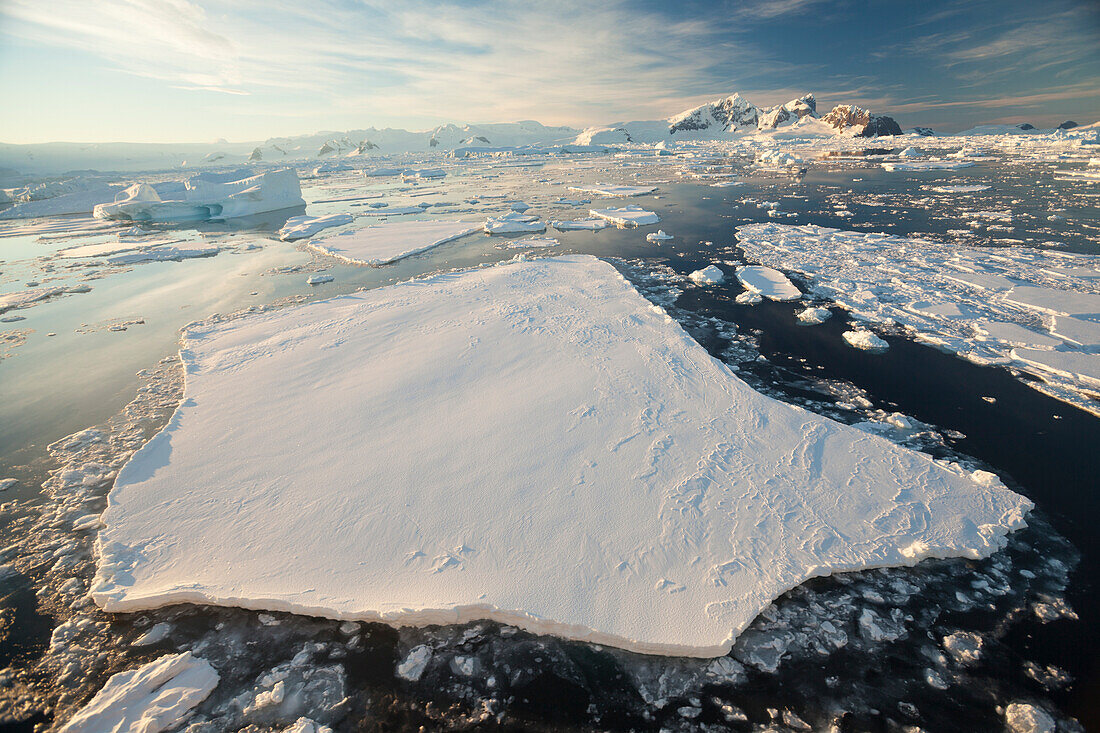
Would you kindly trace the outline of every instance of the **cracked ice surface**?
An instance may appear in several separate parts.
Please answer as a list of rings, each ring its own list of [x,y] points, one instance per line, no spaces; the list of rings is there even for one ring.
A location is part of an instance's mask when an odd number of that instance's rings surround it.
[[[605,263],[587,255],[515,263],[436,277],[216,324],[196,324],[183,337],[186,397],[168,425],[124,466],[108,499],[93,598],[107,610],[130,611],[189,600],[417,626],[489,618],[544,632],[657,654],[724,655],[739,632],[777,596],[810,577],[869,567],[913,564],[928,556],[986,556],[1002,546],[1006,532],[1022,527],[1031,503],[982,472],[974,474],[759,394],[739,380]]]
[[[811,225],[799,226],[763,223],[737,227],[738,243],[750,260],[798,274],[810,282],[813,294],[835,301],[861,320],[903,326],[924,341],[980,364],[1008,364],[1042,378],[1042,391],[1098,414],[1094,396],[1100,395],[1100,256],[1026,247],[973,248],[884,234],[840,230]]]
[[[389,222],[307,242],[309,248],[354,264],[383,265],[425,251],[480,230],[479,226],[466,222],[444,221],[412,221],[408,222]]]

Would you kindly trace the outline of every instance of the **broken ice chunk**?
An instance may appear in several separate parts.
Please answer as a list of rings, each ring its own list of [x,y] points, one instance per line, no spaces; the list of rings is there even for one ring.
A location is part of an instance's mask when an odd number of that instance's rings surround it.
[[[339,226],[350,223],[355,219],[352,215],[344,213],[339,213],[316,217],[312,217],[303,215],[289,218],[277,234],[281,240],[288,241],[311,237],[323,229]]]
[[[738,279],[744,287],[758,293],[762,296],[774,301],[791,301],[800,299],[802,295],[801,291],[782,273],[772,268],[760,266],[744,266],[737,269],[736,274]]]

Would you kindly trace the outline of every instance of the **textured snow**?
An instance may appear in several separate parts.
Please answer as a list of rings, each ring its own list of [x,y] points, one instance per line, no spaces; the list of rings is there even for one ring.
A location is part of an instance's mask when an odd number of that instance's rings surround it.
[[[853,347],[858,349],[875,353],[886,351],[890,347],[888,343],[869,330],[863,329],[856,329],[843,332],[842,336],[847,343]]]
[[[910,565],[930,556],[984,557],[1004,545],[1006,532],[1022,527],[1031,503],[996,482],[754,392],[607,264],[588,255],[518,262],[431,278],[227,321],[193,325],[183,336],[186,396],[170,421],[117,475],[98,540],[99,565],[91,596],[109,611],[131,611],[179,602],[215,603],[413,626],[490,618],[528,629],[658,654],[724,655],[739,632],[779,595],[810,577],[877,566]]]
[[[833,314],[827,308],[819,307],[808,307],[797,313],[797,318],[800,323],[804,325],[818,325],[825,322]]]
[[[608,221],[620,227],[632,227],[657,223],[661,220],[656,213],[647,211],[638,206],[629,206],[621,208],[593,209],[589,212],[594,216]]]
[[[355,219],[351,214],[337,213],[318,217],[312,217],[303,215],[289,218],[278,234],[281,240],[287,241],[312,237],[323,229],[339,226],[350,223]]]
[[[1089,397],[1100,392],[1100,256],[1026,247],[973,248],[884,234],[840,230],[810,225],[798,226],[764,223],[741,226],[737,231],[738,243],[751,260],[801,275],[815,296],[832,300],[863,321],[906,328],[928,343],[982,364],[1007,363],[1042,379],[1026,383],[1095,413],[1097,404]]]
[[[208,662],[186,652],[159,658],[136,669],[113,675],[98,693],[60,729],[62,733],[96,733],[112,731],[132,731],[144,733],[155,733],[175,727],[188,715],[189,711],[205,699],[218,684],[219,675]]]
[[[800,299],[802,295],[801,291],[782,273],[772,268],[760,266],[744,266],[738,268],[736,273],[738,279],[744,287],[758,293],[762,296],[774,301],[791,301]]]
[[[404,221],[384,223],[308,242],[306,246],[317,251],[355,264],[382,265],[422,252],[480,230],[476,224],[456,221]]]
[[[94,207],[93,214],[97,219],[139,221],[189,221],[233,218],[304,206],[297,174],[293,169],[284,169],[235,180],[223,180],[223,176],[212,174],[201,174],[190,179],[177,189],[162,185],[156,187],[142,182],[131,186],[112,203],[103,203]],[[174,197],[167,199],[161,198],[163,193]]]

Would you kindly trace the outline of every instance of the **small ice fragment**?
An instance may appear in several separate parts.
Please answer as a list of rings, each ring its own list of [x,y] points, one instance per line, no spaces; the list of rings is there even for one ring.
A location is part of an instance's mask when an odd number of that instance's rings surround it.
[[[1012,703],[1005,708],[1005,722],[1010,733],[1054,733],[1056,729],[1056,723],[1052,716],[1040,707],[1026,703]]]
[[[332,733],[332,729],[328,726],[320,724],[306,717],[299,717],[297,721],[283,731],[283,733]]]
[[[674,237],[659,229],[657,232],[652,232],[646,235],[647,242],[657,242],[670,240],[674,238]]]
[[[944,637],[943,642],[944,648],[958,664],[966,666],[976,663],[980,658],[982,653],[983,641],[982,637],[976,633],[959,631]]]
[[[167,623],[162,622],[156,624],[152,627],[144,634],[133,641],[130,646],[146,646],[158,643],[166,638],[172,629],[171,625]]]
[[[98,693],[60,729],[61,733],[89,733],[93,731],[141,731],[145,733],[155,733],[175,727],[185,718],[189,711],[205,699],[218,684],[219,675],[206,660],[195,657],[189,652],[159,658],[136,669],[113,675]]]
[[[318,252],[356,264],[377,266],[385,264],[426,251],[440,245],[476,232],[479,227],[469,222],[447,221],[401,221],[384,223],[311,241],[305,246]]]
[[[606,185],[596,185],[594,186],[570,186],[568,190],[584,193],[613,197],[627,197],[641,195],[654,192],[657,188],[653,186]]]
[[[487,219],[484,225],[484,231],[489,234],[510,234],[537,233],[545,231],[546,223],[537,221],[537,217],[529,216],[514,211],[499,217]]]
[[[332,275],[324,274],[316,274],[309,277],[306,284],[313,285],[317,285],[331,282],[335,279]]]
[[[722,283],[725,278],[723,271],[715,265],[710,265],[702,269],[690,273],[688,277],[698,285],[703,286]]]
[[[570,221],[557,221],[551,222],[551,226],[559,231],[582,230],[590,230],[594,231],[607,228],[612,225],[609,221],[599,218],[589,218]]]
[[[826,321],[832,314],[829,309],[821,307],[813,307],[811,306],[799,311],[796,316],[800,324],[805,325],[817,325]]]
[[[431,648],[425,645],[421,645],[412,649],[403,661],[398,664],[396,671],[397,676],[408,681],[414,682],[419,680],[432,656],[432,652]]]
[[[738,304],[747,305],[755,305],[760,303],[763,301],[763,297],[757,292],[750,290],[746,290],[736,296],[735,300]]]
[[[0,479],[0,491],[6,490],[10,488],[18,483],[18,479],[12,478],[7,478],[3,479]]]
[[[855,329],[844,332],[842,336],[849,345],[855,348],[873,353],[880,353],[885,351],[890,347],[888,343],[869,330],[863,329]]]
[[[657,224],[661,219],[656,213],[648,211],[637,206],[628,206],[623,208],[591,209],[590,214],[599,218],[604,219],[620,227],[635,227],[640,225]]]

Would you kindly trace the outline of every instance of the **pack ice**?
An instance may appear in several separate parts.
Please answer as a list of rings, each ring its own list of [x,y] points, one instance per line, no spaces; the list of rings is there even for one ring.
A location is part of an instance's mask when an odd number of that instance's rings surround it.
[[[490,618],[531,630],[656,654],[710,656],[726,654],[738,633],[777,596],[811,577],[878,566],[913,565],[925,557],[983,557],[1003,546],[1007,533],[1023,526],[1031,503],[983,472],[972,473],[753,391],[604,262],[586,255],[511,263],[424,279],[233,320],[193,325],[183,336],[186,396],[169,423],[119,471],[97,543],[99,565],[91,595],[107,611],[133,611],[179,602],[213,603],[413,626]]]
[[[131,221],[199,221],[211,219],[227,219],[304,206],[297,174],[292,168],[266,172],[255,176],[236,178],[242,173],[226,174],[205,173],[197,175],[177,186],[153,185],[141,182],[130,186],[111,203],[96,205],[92,214],[99,219],[113,219]]]
[[[355,264],[382,265],[422,252],[458,238],[481,230],[481,226],[467,222],[445,221],[406,221],[402,222],[389,222],[308,242],[307,246],[314,250]]]

